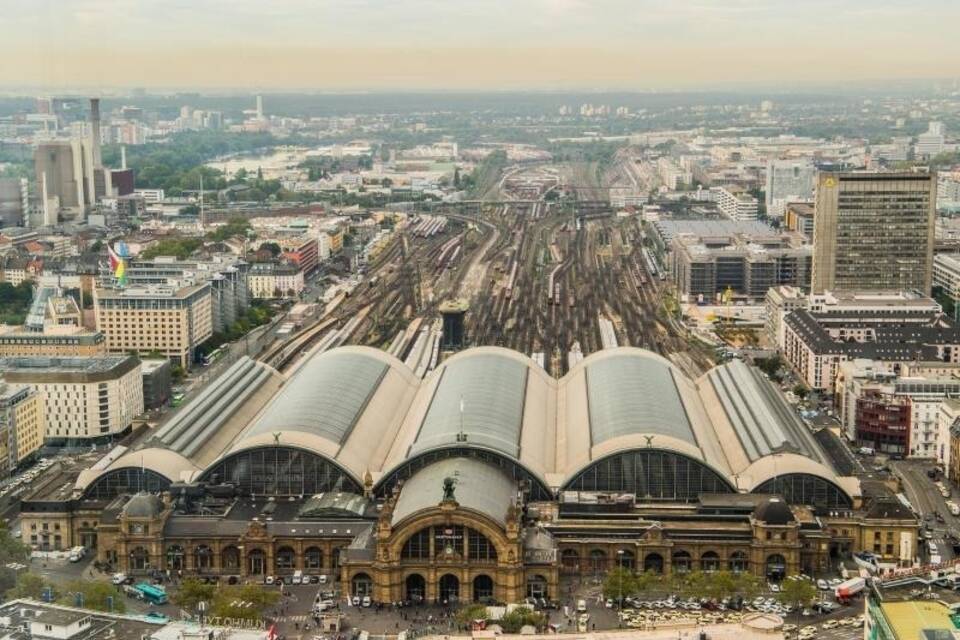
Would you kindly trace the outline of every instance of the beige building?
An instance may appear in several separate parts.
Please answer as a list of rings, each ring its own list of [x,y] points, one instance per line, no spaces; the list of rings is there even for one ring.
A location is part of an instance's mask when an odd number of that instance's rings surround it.
[[[814,221],[813,292],[852,290],[918,290],[928,295],[931,290],[936,202],[936,176],[928,173],[849,173],[821,172],[818,177]]]
[[[275,298],[295,297],[304,289],[304,278],[303,271],[294,264],[267,262],[265,263],[254,263],[251,267],[248,277],[249,289],[252,298],[268,299]]]
[[[9,384],[0,382],[0,477],[6,477],[43,444],[45,427],[43,401],[40,393],[23,384]]]
[[[67,326],[50,327],[41,332],[27,331],[21,326],[0,325],[0,357],[35,356],[58,356],[63,357],[84,356],[88,357],[106,354],[106,339],[102,333],[77,327]]]
[[[159,353],[167,357],[175,364],[187,368],[192,362],[195,348],[210,337],[213,331],[211,288],[208,281],[178,288],[160,285],[125,288],[98,288],[95,293],[96,328],[106,336],[108,353],[126,353],[135,352],[140,354]]]
[[[105,439],[124,433],[130,428],[135,417],[143,412],[143,391],[139,358],[132,356],[105,356],[89,358],[68,358],[28,357],[0,359],[0,369],[8,383],[29,386],[41,395],[44,403],[45,437],[47,442]]]

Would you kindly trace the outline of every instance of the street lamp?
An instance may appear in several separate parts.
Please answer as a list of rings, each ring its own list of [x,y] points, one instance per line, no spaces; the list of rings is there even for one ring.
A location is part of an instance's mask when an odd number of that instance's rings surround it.
[[[617,564],[621,570],[618,582],[618,609],[622,609],[622,579],[624,567],[623,562],[624,550],[618,549],[616,553],[618,558]]]

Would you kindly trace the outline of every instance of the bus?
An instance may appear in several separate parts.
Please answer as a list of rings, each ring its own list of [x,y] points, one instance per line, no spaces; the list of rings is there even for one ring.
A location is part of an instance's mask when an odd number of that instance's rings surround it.
[[[163,588],[158,586],[145,583],[139,583],[134,588],[142,594],[143,599],[155,605],[162,605],[168,602],[167,594]]]

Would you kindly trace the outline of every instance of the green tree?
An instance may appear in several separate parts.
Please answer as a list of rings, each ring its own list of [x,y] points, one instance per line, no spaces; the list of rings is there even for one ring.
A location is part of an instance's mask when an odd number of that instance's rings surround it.
[[[28,563],[30,555],[30,548],[12,536],[5,523],[0,522],[0,593],[5,592],[15,586],[17,581],[17,572],[8,566],[14,563],[21,564]]]
[[[23,572],[17,576],[15,586],[10,589],[6,592],[7,599],[24,598],[29,598],[39,600],[43,598],[44,592],[49,585],[41,576],[30,572]]]
[[[82,606],[83,608],[107,612],[124,613],[126,609],[125,600],[114,586],[108,583],[97,581],[75,580],[67,583],[58,599],[58,603],[70,606]]]
[[[608,572],[605,579],[603,587],[603,593],[606,598],[618,599],[631,595],[637,591],[637,582],[632,571],[624,567],[615,567]]]
[[[189,257],[202,247],[203,241],[197,238],[166,238],[153,243],[138,256],[142,259],[148,260],[160,256],[175,256],[178,260],[183,260]]]
[[[502,616],[498,623],[505,633],[512,634],[519,633],[524,626],[532,626],[540,630],[546,625],[546,619],[544,615],[535,611],[530,608],[521,606],[516,608],[512,611]]]
[[[818,593],[815,585],[811,580],[799,578],[784,580],[781,585],[781,590],[777,598],[781,603],[796,607],[801,609],[810,605],[817,597]]]
[[[191,612],[194,611],[198,603],[203,602],[209,603],[213,601],[216,591],[216,585],[207,584],[195,578],[186,578],[181,583],[176,593],[173,598],[174,603],[183,609]]]
[[[259,250],[266,250],[270,252],[272,256],[277,257],[282,253],[282,248],[277,243],[273,242],[267,242],[260,245]]]
[[[792,391],[797,397],[801,399],[805,399],[808,395],[809,391],[807,387],[800,382],[793,387]]]
[[[458,623],[464,625],[469,625],[475,620],[487,620],[487,606],[479,603],[473,603],[460,608],[455,615],[455,618]]]
[[[246,236],[251,227],[250,223],[246,218],[240,217],[234,217],[225,224],[219,227],[213,231],[207,234],[207,238],[213,241],[224,241],[236,236]]]

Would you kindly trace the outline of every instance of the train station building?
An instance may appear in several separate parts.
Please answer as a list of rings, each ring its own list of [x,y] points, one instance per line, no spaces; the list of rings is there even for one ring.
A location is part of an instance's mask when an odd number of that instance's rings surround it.
[[[563,575],[602,575],[615,565],[659,573],[730,570],[776,579],[800,572],[814,574],[857,551],[868,551],[890,565],[911,564],[917,555],[918,522],[891,494],[865,492],[857,478],[840,473],[818,438],[760,372],[738,361],[715,368],[694,381],[658,354],[626,346],[591,354],[557,381],[524,354],[496,347],[471,348],[449,358],[423,380],[385,352],[365,347],[342,347],[312,356],[286,378],[261,363],[241,361],[227,372],[224,384],[212,384],[136,451],[123,452],[79,474],[70,489],[24,497],[22,519],[25,542],[37,531],[61,530],[63,548],[82,543],[117,570],[138,574],[155,570],[248,578],[302,572],[341,580],[344,591],[386,602],[403,599],[515,601],[527,596],[560,598]]]

